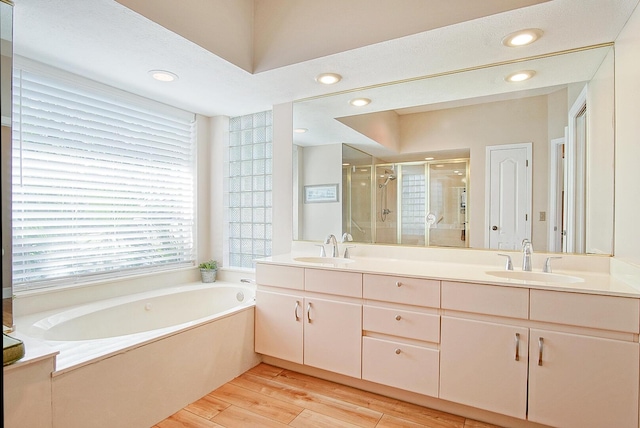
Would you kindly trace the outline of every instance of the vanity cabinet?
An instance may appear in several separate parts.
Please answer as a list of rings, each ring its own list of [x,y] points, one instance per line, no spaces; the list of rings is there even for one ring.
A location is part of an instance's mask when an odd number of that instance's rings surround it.
[[[438,347],[440,336],[440,317],[438,311],[440,300],[440,281],[381,275],[373,275],[365,274],[363,278],[363,297],[365,301],[363,309],[362,368],[362,379],[435,397],[438,397],[439,367],[440,354]]]
[[[257,275],[255,342],[255,351],[269,356],[334,372],[357,378],[361,378],[361,362],[362,304],[349,298],[362,296],[362,274],[358,273],[330,271],[258,264]],[[327,291],[332,294],[319,294]]]
[[[472,284],[442,282],[442,299],[441,364],[440,398],[552,426],[567,427],[638,427],[639,346],[637,340],[640,325],[638,299]]]
[[[529,420],[554,426],[571,427],[638,427],[639,373],[639,345],[637,339],[640,328],[640,309],[638,300],[630,298],[539,290],[531,290],[531,320],[548,322],[544,327],[530,329],[529,403]],[[576,333],[568,330],[566,326],[574,326],[579,329]]]

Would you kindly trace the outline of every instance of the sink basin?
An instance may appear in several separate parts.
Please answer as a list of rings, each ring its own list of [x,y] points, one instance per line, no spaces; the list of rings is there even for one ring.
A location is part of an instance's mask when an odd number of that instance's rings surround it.
[[[307,257],[298,257],[294,258],[295,261],[307,263],[328,264],[344,264],[351,263],[355,260],[351,259],[332,257],[328,257],[311,256]]]
[[[491,271],[485,272],[489,275],[503,278],[527,281],[535,281],[551,283],[573,283],[584,282],[584,279],[578,277],[567,275],[541,272],[519,271],[511,271],[506,270],[502,271]]]

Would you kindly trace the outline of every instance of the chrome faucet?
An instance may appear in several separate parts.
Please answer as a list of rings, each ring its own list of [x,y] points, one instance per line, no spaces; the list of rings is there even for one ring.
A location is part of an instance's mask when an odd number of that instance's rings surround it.
[[[325,241],[325,244],[330,244],[333,246],[332,251],[332,257],[337,258],[335,257],[339,257],[338,243],[336,238],[335,235],[331,234],[329,235],[328,235]]]
[[[523,254],[522,271],[532,271],[532,261],[533,247],[531,243],[527,238],[522,241],[522,250]]]
[[[342,243],[344,243],[345,244],[344,249],[344,253],[343,257],[348,260],[350,257],[349,249],[356,247],[353,245],[346,245],[346,243],[354,241],[352,235],[346,232],[345,232],[342,237]]]

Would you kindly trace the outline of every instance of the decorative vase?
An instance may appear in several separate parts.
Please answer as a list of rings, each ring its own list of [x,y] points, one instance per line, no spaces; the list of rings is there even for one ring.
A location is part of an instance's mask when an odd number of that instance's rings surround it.
[[[203,283],[210,283],[215,282],[217,269],[200,269],[201,275],[201,279]]]

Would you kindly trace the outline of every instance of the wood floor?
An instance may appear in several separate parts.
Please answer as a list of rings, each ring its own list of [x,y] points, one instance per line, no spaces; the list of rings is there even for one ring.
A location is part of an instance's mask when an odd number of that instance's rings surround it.
[[[266,427],[316,427],[329,428],[352,427],[402,428],[424,427],[437,428],[499,428],[494,425],[487,424],[374,394],[265,364],[261,364],[217,389],[158,424],[153,428]]]

